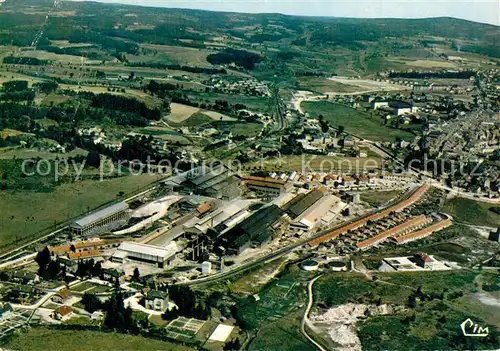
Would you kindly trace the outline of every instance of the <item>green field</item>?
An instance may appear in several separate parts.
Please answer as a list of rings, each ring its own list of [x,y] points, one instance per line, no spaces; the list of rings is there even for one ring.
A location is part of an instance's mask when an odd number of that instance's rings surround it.
[[[413,135],[410,131],[403,129],[397,129],[384,125],[383,120],[376,116],[372,116],[369,112],[359,111],[343,105],[324,101],[319,102],[305,102],[301,104],[305,110],[312,118],[316,118],[320,114],[324,116],[326,121],[330,122],[333,127],[344,126],[346,132],[367,139],[375,141],[389,141],[394,142],[398,137],[409,140],[413,139]]]
[[[489,208],[500,208],[500,206],[461,198],[455,198],[446,202],[442,212],[452,215],[455,221],[474,225],[496,227],[500,226],[500,215],[493,212]]]
[[[202,112],[196,112],[180,123],[176,123],[171,121],[169,123],[172,125],[177,125],[181,126],[194,127],[209,123],[213,121],[211,117],[207,115]]]
[[[0,231],[1,235],[0,246],[5,249],[16,241],[21,241],[36,237],[37,233],[54,227],[54,225],[68,220],[109,202],[118,199],[117,194],[122,190],[125,194],[137,191],[146,186],[157,179],[157,176],[147,175],[139,175],[116,178],[102,181],[94,181],[86,180],[60,185],[53,192],[7,191],[2,191],[0,198]]]
[[[32,328],[26,333],[22,333],[5,342],[3,346],[9,349],[27,351],[38,351],[47,350],[70,351],[117,350],[125,351],[128,350],[132,351],[143,350],[170,350],[183,351],[194,350],[185,346],[163,341],[125,334],[107,333],[97,331],[83,330],[65,330],[42,328]]]

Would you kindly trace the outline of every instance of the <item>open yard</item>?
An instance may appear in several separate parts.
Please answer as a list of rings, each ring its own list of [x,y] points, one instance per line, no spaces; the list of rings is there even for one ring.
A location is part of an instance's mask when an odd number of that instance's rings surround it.
[[[405,139],[413,139],[413,135],[410,131],[403,129],[396,129],[385,125],[382,119],[377,116],[373,116],[367,112],[361,111],[339,104],[323,101],[317,102],[303,102],[302,106],[307,113],[313,118],[317,118],[318,115],[323,115],[326,121],[330,122],[333,127],[344,126],[347,132],[366,139],[374,141],[389,141],[394,142],[399,137]]]
[[[133,351],[140,350],[174,350],[183,351],[194,350],[185,346],[164,341],[151,339],[132,335],[85,330],[70,330],[42,328],[32,328],[26,333],[22,333],[7,341],[3,346],[13,350],[34,351],[50,350],[67,351],[111,350]]]
[[[455,198],[446,202],[443,208],[443,212],[451,215],[458,222],[475,225],[482,226],[498,227],[500,224],[500,215],[490,209],[495,208],[500,209],[500,206],[486,203],[478,202],[472,200],[460,198]]]
[[[35,238],[40,231],[49,230],[57,224],[78,216],[97,207],[118,199],[117,195],[121,190],[126,194],[137,191],[158,179],[157,176],[147,175],[139,175],[116,178],[102,181],[94,181],[88,180],[65,184],[56,187],[54,191],[50,192],[13,191],[2,191],[0,198],[0,231],[1,235],[0,248],[5,249],[15,242]]]

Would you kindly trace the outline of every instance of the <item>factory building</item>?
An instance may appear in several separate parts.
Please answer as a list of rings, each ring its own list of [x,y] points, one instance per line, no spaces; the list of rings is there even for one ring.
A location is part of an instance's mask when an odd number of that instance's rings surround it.
[[[114,230],[126,224],[129,219],[129,215],[128,211],[129,207],[127,203],[121,202],[105,208],[92,213],[73,222],[70,226],[70,233],[81,236],[85,236],[96,235],[108,231]]]
[[[239,254],[245,249],[251,246],[259,246],[271,240],[273,233],[281,228],[282,221],[284,213],[277,205],[272,205],[261,209],[245,219],[234,227],[217,237],[215,247],[224,253],[231,255]]]
[[[244,180],[244,184],[248,190],[252,191],[263,197],[277,197],[285,193],[292,188],[293,184],[285,180],[278,180],[268,177],[247,176],[243,178]]]
[[[158,266],[159,268],[163,268],[164,266],[169,264],[178,250],[177,245],[173,242],[164,248],[150,245],[131,242],[123,242],[111,257],[111,261],[119,263],[125,263],[129,261]]]
[[[307,193],[302,193],[298,195],[283,207],[288,215],[292,220],[290,224],[290,229],[293,234],[301,234],[306,233],[313,229],[322,219],[327,217],[331,219],[330,211],[340,204],[344,205],[339,198],[328,193],[327,188],[313,189]],[[345,206],[341,206],[338,208],[342,208]]]
[[[314,229],[318,223],[320,223],[322,218],[337,204],[342,201],[339,198],[330,194],[326,194],[307,209],[299,216],[295,220],[290,223],[290,230],[296,233],[298,232],[307,233]]]
[[[227,167],[220,165],[220,166],[209,169],[205,167],[200,167],[197,172],[190,173],[182,184],[182,190],[186,193],[193,193],[220,199],[225,200],[231,200],[241,195],[240,185],[241,181],[240,177],[230,171]]]

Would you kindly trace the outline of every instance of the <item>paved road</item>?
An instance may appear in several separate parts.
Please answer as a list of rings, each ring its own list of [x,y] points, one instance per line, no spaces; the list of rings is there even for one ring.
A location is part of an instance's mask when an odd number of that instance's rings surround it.
[[[316,348],[321,351],[326,351],[323,347],[310,337],[307,333],[305,327],[308,321],[308,316],[313,303],[313,286],[316,280],[320,278],[323,275],[320,275],[316,277],[309,281],[308,286],[308,304],[304,313],[303,317],[301,321],[300,330],[303,335],[312,343],[313,343]]]

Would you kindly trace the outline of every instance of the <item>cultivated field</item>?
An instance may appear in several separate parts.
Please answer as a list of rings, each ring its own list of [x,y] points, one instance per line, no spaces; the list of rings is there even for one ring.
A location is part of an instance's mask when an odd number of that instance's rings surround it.
[[[168,116],[167,119],[172,122],[180,124],[186,120],[192,115],[200,111],[200,109],[199,108],[181,104],[177,103],[171,103],[170,108],[171,106],[171,112]]]

